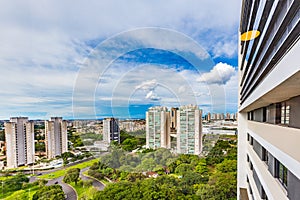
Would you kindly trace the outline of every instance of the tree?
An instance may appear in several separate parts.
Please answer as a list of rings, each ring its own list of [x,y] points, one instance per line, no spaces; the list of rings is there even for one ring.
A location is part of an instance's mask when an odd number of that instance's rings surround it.
[[[147,159],[143,159],[141,163],[137,168],[139,171],[152,171],[153,169],[156,165],[156,164],[153,158],[145,158]]]
[[[182,180],[182,184],[190,185],[191,186],[195,184],[204,183],[206,183],[208,180],[208,176],[203,176],[195,172],[191,171],[187,172],[183,175],[183,176],[181,180]]]
[[[83,181],[83,187],[86,188],[91,187],[93,185],[93,181],[91,180],[85,180],[87,181]]]
[[[188,172],[192,171],[192,166],[189,164],[184,163],[180,164],[180,165],[176,167],[175,172],[176,174],[183,175]]]
[[[196,166],[195,169],[196,172],[200,174],[205,175],[208,173],[208,168],[206,164],[206,160],[204,159],[200,159],[200,160]]]
[[[74,158],[75,155],[70,152],[63,152],[65,153],[61,154],[62,160],[63,158],[63,163],[66,164],[67,164],[68,160],[68,158]]]
[[[0,130],[0,141],[5,141],[5,134],[3,130]]]
[[[58,185],[53,185],[49,186],[45,186],[40,189],[33,195],[32,200],[45,200],[43,199],[52,200],[63,200],[65,199],[65,195],[62,189],[62,186]]]
[[[75,185],[77,185],[77,182],[79,178],[80,173],[80,169],[78,168],[71,168],[73,169],[69,169],[63,179],[64,182],[67,183],[75,182]]]
[[[29,178],[24,174],[21,173],[17,174],[18,175],[11,177],[13,178],[9,178],[3,181],[3,191],[7,192],[16,191],[21,189],[24,183],[28,183],[29,182]]]
[[[231,172],[236,172],[237,170],[237,161],[235,160],[224,160],[223,162],[216,165],[216,169],[220,172],[224,173]]]
[[[135,138],[128,138],[124,140],[121,144],[122,144],[122,148],[127,151],[131,151],[137,148],[138,140]]]

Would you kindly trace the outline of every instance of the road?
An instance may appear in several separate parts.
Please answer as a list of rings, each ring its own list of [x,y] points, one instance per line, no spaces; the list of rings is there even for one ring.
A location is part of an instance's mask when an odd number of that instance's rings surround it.
[[[61,185],[64,192],[67,196],[66,200],[77,200],[77,195],[74,189],[70,186],[62,181],[63,180],[63,176],[58,178],[51,180],[50,179],[46,185],[52,185],[57,184]]]
[[[49,182],[45,185],[52,185],[57,184],[61,185],[64,192],[67,196],[66,200],[77,200],[77,195],[73,188],[71,187],[67,184],[62,181],[63,180],[63,176],[47,181]],[[105,186],[99,181],[96,180],[86,176],[82,173],[89,169],[89,167],[86,167],[80,171],[80,178],[83,180],[92,180],[93,186],[99,190],[103,190]],[[59,169],[55,169],[44,171],[37,172],[36,174],[40,174],[39,175],[52,173],[56,171],[61,169],[60,167]],[[31,178],[30,176],[30,182],[33,182],[37,180],[37,178],[36,176],[32,176]]]
[[[83,180],[92,180],[93,182],[93,186],[99,190],[103,190],[105,186],[99,181],[91,178],[84,175],[84,174],[82,173],[86,171],[90,168],[89,167],[82,169],[80,172],[80,178]]]

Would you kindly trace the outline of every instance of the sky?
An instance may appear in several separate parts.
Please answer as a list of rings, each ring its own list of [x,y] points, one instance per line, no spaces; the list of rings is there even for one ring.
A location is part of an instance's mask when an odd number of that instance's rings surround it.
[[[115,0],[88,1],[88,2],[70,0],[64,1],[49,0],[35,1],[0,1],[0,68],[1,72],[0,85],[0,119],[8,119],[13,116],[27,116],[31,119],[47,119],[52,116],[61,116],[68,119],[78,118],[85,119],[102,118],[112,116],[120,118],[145,118],[145,112],[149,107],[158,105],[170,107],[196,103],[204,112],[236,112],[238,83],[237,78],[237,52],[238,30],[241,0],[222,1],[216,0],[167,0],[161,1],[131,0],[127,1]]]

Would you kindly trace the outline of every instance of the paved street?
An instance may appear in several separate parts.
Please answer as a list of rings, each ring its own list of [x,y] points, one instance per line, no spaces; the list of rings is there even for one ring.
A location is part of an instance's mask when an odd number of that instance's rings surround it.
[[[51,180],[50,179],[46,185],[50,185],[57,184],[61,185],[64,192],[67,196],[66,200],[76,200],[77,198],[76,192],[74,191],[72,187],[62,181],[63,180],[63,176],[58,178]],[[82,174],[90,168],[89,167],[82,169],[80,172],[80,178],[83,180],[92,180],[93,182],[93,186],[99,190],[103,190],[105,186],[101,183],[101,182],[89,177],[85,176],[86,175]],[[36,172],[39,174],[45,174],[52,173],[55,171],[60,170],[58,169],[53,169],[55,170],[51,170],[40,172]],[[30,176],[30,182],[33,182],[37,180],[37,178],[36,176],[32,176],[31,178]]]
[[[62,181],[63,180],[63,176],[52,180],[50,180],[48,181],[47,185],[54,185],[56,183],[62,186],[62,188],[64,192],[67,196],[66,200],[77,200],[77,196],[75,191],[74,191],[72,187],[71,187],[67,184]]]
[[[89,168],[88,166],[87,168],[85,168],[80,171],[80,178],[83,180],[92,180],[93,182],[93,186],[99,190],[103,190],[105,186],[99,181],[96,180],[88,177],[86,176],[84,176],[83,172],[87,171]]]

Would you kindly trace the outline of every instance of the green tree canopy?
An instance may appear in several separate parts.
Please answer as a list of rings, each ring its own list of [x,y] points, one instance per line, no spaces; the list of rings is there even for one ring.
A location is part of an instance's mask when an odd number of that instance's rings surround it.
[[[77,185],[77,182],[79,178],[80,173],[80,169],[78,168],[72,168],[70,169],[69,169],[63,179],[64,182],[67,183],[75,182],[75,185]]]
[[[176,167],[175,172],[176,174],[183,175],[188,172],[192,171],[192,166],[189,164],[184,163],[180,164],[180,165]]]
[[[53,185],[49,186],[45,186],[40,189],[33,195],[32,200],[46,200],[44,199],[51,200],[63,200],[65,199],[65,195],[62,189],[62,186],[58,185]]]

